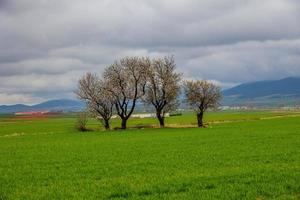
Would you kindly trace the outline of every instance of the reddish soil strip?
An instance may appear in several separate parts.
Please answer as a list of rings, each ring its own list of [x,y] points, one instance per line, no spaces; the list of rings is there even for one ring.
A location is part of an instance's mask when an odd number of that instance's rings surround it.
[[[47,119],[60,116],[60,114],[35,114],[33,115],[21,115],[15,116],[11,119],[21,119],[32,120]]]

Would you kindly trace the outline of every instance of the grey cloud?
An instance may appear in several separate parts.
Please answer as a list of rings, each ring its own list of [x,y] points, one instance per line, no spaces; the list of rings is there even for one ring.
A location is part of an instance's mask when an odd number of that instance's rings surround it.
[[[187,75],[191,77],[196,74],[199,78],[216,79],[222,82],[240,82],[269,79],[276,79],[291,76],[300,76],[300,40],[282,40],[280,41],[250,42],[247,42],[230,45],[217,46],[205,48],[201,48],[195,51],[200,52],[198,56],[190,59],[186,65],[190,70]]]
[[[146,55],[151,57],[174,54],[178,64],[178,69],[185,74],[185,78],[203,78],[213,80],[226,87],[242,82],[255,80],[280,78],[284,76],[300,76],[300,43],[300,28],[298,20],[300,16],[300,2],[296,0],[222,0],[154,0],[150,1],[130,0],[126,1],[112,0],[47,0],[43,1],[27,0],[0,0],[0,103],[21,101],[27,102],[50,98],[72,96],[72,92],[80,75],[87,71],[102,73],[105,66],[111,63],[118,58],[129,55]]]
[[[61,74],[71,70],[79,70],[85,67],[88,68],[88,65],[83,63],[82,61],[74,58],[53,57],[50,57],[42,59],[39,58],[26,60],[19,62],[5,63],[1,63],[0,66],[0,76],[24,75],[31,74],[49,74],[47,75],[56,74]]]
[[[237,41],[276,39],[285,39],[299,37],[300,29],[298,25],[299,9],[295,4],[300,4],[294,1],[278,0],[270,0],[260,1],[256,0],[246,1],[229,0],[223,1],[176,1],[146,1],[130,0],[125,2],[116,0],[108,1],[43,1],[39,2],[26,0],[24,5],[16,4],[17,11],[6,15],[2,21],[11,21],[6,25],[15,39],[18,38],[19,42],[26,46],[51,48],[66,46],[71,46],[82,43],[87,44],[98,44],[134,46],[144,47],[149,46],[191,46],[232,43]]]

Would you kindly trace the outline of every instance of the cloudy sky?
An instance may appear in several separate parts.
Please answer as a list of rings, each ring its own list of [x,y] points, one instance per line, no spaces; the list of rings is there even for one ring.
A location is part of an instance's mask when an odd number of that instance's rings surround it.
[[[101,73],[106,65],[110,64],[117,58],[130,55],[145,55],[153,57],[173,54],[176,59],[179,71],[183,72],[186,79],[203,79],[214,80],[225,88],[244,82],[268,79],[277,79],[289,76],[300,76],[300,0],[125,0],[0,0],[0,104],[10,104],[21,103],[32,104],[50,99],[61,98],[74,98],[73,91],[80,76],[88,71]]]

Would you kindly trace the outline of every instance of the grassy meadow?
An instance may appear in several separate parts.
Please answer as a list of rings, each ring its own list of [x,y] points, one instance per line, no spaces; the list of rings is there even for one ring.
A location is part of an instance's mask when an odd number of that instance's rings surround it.
[[[196,125],[195,116],[191,113],[186,113],[181,116],[167,118],[166,123],[169,127],[163,129],[142,127],[154,127],[158,125],[156,119],[129,119],[129,130],[104,131],[96,120],[90,120],[88,125],[93,131],[82,133],[75,130],[74,126],[76,119],[73,115],[38,119],[30,118],[17,118],[13,116],[0,116],[0,200],[9,199],[110,199],[114,200],[125,199],[242,199],[300,199],[300,113],[294,112],[256,111],[254,112],[214,112],[206,114],[205,121],[209,123],[207,128],[192,128]],[[119,120],[112,120],[112,127],[119,126]]]

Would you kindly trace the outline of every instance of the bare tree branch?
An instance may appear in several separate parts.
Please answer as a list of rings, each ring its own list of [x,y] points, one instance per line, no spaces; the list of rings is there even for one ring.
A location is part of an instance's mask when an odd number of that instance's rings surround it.
[[[104,78],[106,81],[106,90],[109,91],[115,100],[115,105],[117,113],[122,120],[121,128],[126,130],[126,124],[128,119],[134,111],[136,105],[136,101],[144,95],[145,91],[146,78],[148,70],[150,63],[149,58],[129,57],[125,57],[116,62],[112,65],[107,68],[104,73]]]
[[[203,127],[203,116],[207,109],[213,109],[217,107],[222,97],[220,87],[217,86],[212,83],[209,82],[204,80],[199,80],[195,81],[187,81],[184,83],[186,99],[189,104],[195,109],[197,113],[198,125],[199,127]]]
[[[175,72],[176,66],[175,61],[173,56],[169,57],[166,57],[158,59],[153,59],[151,63],[151,67],[149,69],[145,95],[142,100],[146,103],[154,106],[156,111],[156,115],[160,123],[160,127],[164,127],[164,115],[165,113],[174,109],[178,106],[179,102],[178,103],[177,97],[179,94],[180,88],[181,74]]]
[[[109,129],[109,121],[112,115],[113,111],[113,106],[115,103],[114,99],[108,91],[106,91],[104,87],[105,83],[95,74],[87,73],[78,81],[78,87],[75,93],[79,99],[85,101],[89,110],[95,115],[101,119],[103,124],[106,129]]]

